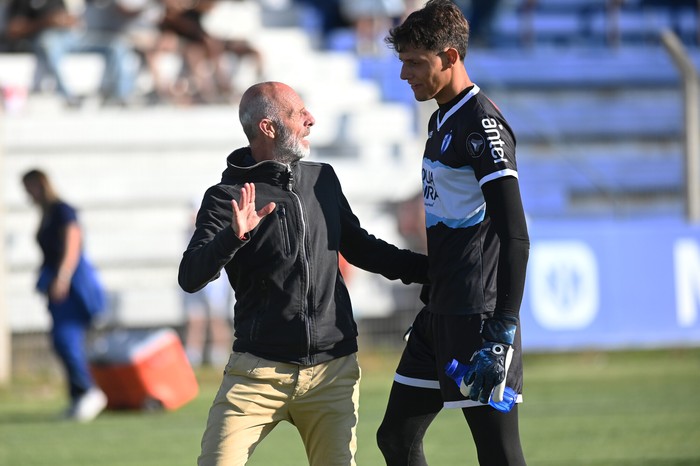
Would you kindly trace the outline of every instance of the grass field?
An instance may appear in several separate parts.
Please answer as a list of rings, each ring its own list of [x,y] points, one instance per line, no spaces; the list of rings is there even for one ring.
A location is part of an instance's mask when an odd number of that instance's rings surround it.
[[[662,466],[700,465],[700,348],[655,351],[597,352],[553,354],[529,354],[525,356],[525,403],[520,407],[521,437],[529,465]],[[61,380],[54,375],[23,376],[9,387],[0,389],[0,466],[123,466],[194,466],[209,404],[219,382],[219,369],[199,370],[200,394],[197,399],[177,411],[157,413],[127,412],[106,412],[91,424],[82,425],[57,421],[56,414],[63,406]],[[360,357],[363,373],[357,461],[359,466],[379,466],[384,463],[373,439],[382,417],[397,354],[392,352],[361,352]],[[441,413],[428,431],[425,446],[430,465],[477,464],[470,436],[459,411],[447,410]],[[281,425],[262,443],[249,463],[250,466],[302,466],[307,464],[299,436],[290,425]]]

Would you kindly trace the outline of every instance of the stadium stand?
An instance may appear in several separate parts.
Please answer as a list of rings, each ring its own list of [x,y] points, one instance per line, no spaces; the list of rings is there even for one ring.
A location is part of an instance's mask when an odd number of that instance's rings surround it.
[[[683,215],[682,102],[679,75],[658,41],[659,27],[682,27],[682,37],[696,63],[700,64],[697,42],[697,11],[685,7],[679,12],[633,0],[615,12],[617,39],[610,42],[610,19],[604,0],[539,0],[525,11],[517,1],[504,2],[494,25],[499,47],[470,50],[466,61],[472,78],[501,108],[516,132],[524,201],[529,217]],[[50,96],[31,96],[19,107],[2,115],[3,199],[6,215],[7,300],[13,332],[46,329],[47,317],[39,297],[32,292],[38,253],[32,241],[37,219],[20,187],[19,175],[35,165],[47,169],[65,197],[79,207],[88,232],[87,245],[118,304],[114,322],[125,326],[179,325],[183,316],[176,280],[177,266],[188,237],[190,206],[219,177],[225,154],[244,143],[235,108],[227,106],[101,108],[89,101],[79,111],[66,111]],[[267,64],[266,79],[285,81],[298,89],[318,121],[312,132],[313,158],[333,162],[356,212],[370,230],[395,243],[401,243],[390,205],[412,196],[418,190],[423,133],[432,105],[416,105],[406,84],[398,80],[398,61],[390,54],[360,58],[350,51],[347,41],[333,49],[321,48],[299,12],[269,11],[268,2],[227,2],[207,25],[224,36],[231,21],[241,26],[240,32],[263,52]],[[29,85],[35,64],[31,54],[0,54],[0,85],[6,90]],[[102,65],[98,56],[85,54],[68,57],[69,82],[88,94],[96,90]],[[381,313],[388,301],[360,274],[352,279],[373,291],[374,299],[353,298],[360,313]],[[235,79],[243,89],[255,79],[244,63]]]
[[[32,167],[41,167],[50,172],[62,194],[81,210],[81,218],[86,226],[88,251],[94,259],[118,305],[112,324],[128,326],[179,325],[183,317],[176,279],[179,260],[188,240],[191,203],[202,195],[205,188],[219,180],[226,154],[245,143],[234,106],[150,107],[103,109],[89,99],[81,110],[66,111],[52,95],[29,96],[23,106],[2,116],[3,194],[6,216],[7,299],[11,327],[15,332],[46,329],[47,315],[40,298],[32,291],[39,257],[33,238],[38,219],[21,187],[20,174]],[[376,84],[355,78],[357,64],[352,54],[315,50],[309,37],[299,27],[260,27],[260,10],[255,3],[227,2],[225,13],[240,19],[245,13],[246,24],[254,26],[249,37],[266,53],[268,79],[284,81],[297,88],[318,121],[311,135],[316,159],[332,158],[349,195],[355,199],[357,213],[370,209],[367,203],[377,199],[396,200],[409,195],[409,189],[420,181],[413,165],[400,161],[416,158],[413,114],[405,106],[382,102]],[[35,64],[33,56],[25,54],[0,55],[0,83],[7,88],[30,83]],[[102,64],[98,55],[73,55],[66,64],[74,78],[69,81],[88,93],[96,89]],[[368,213],[364,218],[373,217],[370,222],[384,230],[384,236],[398,241],[390,225],[389,214]],[[397,184],[386,183],[386,174],[390,172],[398,176]],[[244,71],[239,76],[244,88],[250,83]]]

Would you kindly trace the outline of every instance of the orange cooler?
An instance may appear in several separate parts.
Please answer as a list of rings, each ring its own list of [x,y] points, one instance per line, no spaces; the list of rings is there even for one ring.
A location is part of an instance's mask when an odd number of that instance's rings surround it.
[[[198,392],[198,384],[192,369],[177,333],[171,329],[158,330],[118,330],[110,332],[94,341],[89,352],[90,369],[96,382],[107,396],[109,409],[162,409],[175,410],[195,398]]]

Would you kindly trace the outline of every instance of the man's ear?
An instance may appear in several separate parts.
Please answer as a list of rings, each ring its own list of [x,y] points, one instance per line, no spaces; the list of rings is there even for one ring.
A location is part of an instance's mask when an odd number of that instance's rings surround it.
[[[266,118],[261,120],[259,124],[259,128],[262,134],[270,139],[274,139],[276,134],[276,129],[274,124],[272,120]]]
[[[459,54],[457,50],[453,48],[449,48],[444,52],[443,56],[445,57],[444,67],[448,68],[455,65],[459,60],[460,59]]]

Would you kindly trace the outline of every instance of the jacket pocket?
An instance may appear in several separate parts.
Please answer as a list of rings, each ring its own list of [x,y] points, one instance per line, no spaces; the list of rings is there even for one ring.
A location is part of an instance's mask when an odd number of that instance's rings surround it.
[[[286,206],[282,205],[277,209],[278,215],[280,233],[282,240],[282,245],[284,253],[287,256],[291,254],[291,247],[289,229]]]

